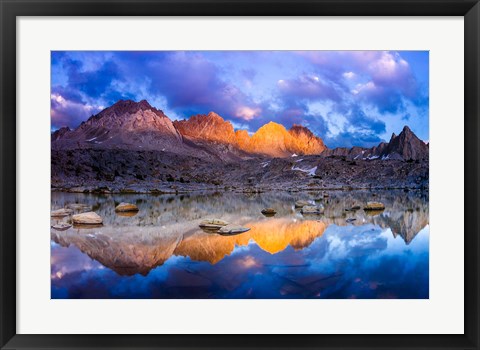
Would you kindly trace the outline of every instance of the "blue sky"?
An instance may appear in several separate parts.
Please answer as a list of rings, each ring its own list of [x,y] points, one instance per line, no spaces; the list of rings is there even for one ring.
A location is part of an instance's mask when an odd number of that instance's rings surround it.
[[[323,139],[328,147],[372,146],[389,139],[394,131],[397,135],[406,124],[423,140],[429,141],[429,57],[427,51],[172,51],[143,52],[135,51],[53,51],[51,58],[51,111],[52,129],[67,126],[74,128],[89,117],[121,99],[146,100],[155,107],[162,110],[172,119],[185,119],[195,114],[206,114],[212,110],[231,122],[235,128],[253,132],[269,121],[281,123],[288,128],[295,124],[305,125]]]

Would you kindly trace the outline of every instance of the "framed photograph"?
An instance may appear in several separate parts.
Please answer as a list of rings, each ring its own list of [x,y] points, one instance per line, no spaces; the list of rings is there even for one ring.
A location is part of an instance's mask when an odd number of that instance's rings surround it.
[[[80,348],[254,348],[424,348],[479,349],[478,275],[478,153],[480,4],[476,1],[340,1],[276,2],[186,1],[117,2],[55,1],[2,1],[1,108],[1,345],[2,349]]]

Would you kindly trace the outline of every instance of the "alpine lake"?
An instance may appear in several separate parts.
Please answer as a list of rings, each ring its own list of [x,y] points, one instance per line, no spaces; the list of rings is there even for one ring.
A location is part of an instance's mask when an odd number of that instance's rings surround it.
[[[304,192],[269,192],[252,194],[229,192],[195,192],[184,194],[111,194],[105,195],[59,192],[51,192],[51,210],[72,207],[74,212],[93,211],[102,217],[103,225],[72,226],[62,230],[51,228],[51,298],[56,299],[70,298],[101,299],[113,298],[162,299],[250,298],[265,299],[293,298],[298,299],[323,298],[343,299],[350,298],[373,299],[395,298],[424,299],[429,297],[429,224],[428,191],[378,190],[352,191]],[[248,228],[247,232],[227,235],[198,227],[201,221],[214,218]],[[302,214],[295,204],[300,199],[325,207],[322,214]],[[121,201],[135,204],[139,210],[131,213],[116,213],[115,208]],[[368,201],[378,201],[385,205],[385,210],[373,211],[362,210]],[[61,218],[51,217],[51,226],[71,223],[72,215]],[[273,208],[277,214],[266,216],[262,214],[263,208]]]

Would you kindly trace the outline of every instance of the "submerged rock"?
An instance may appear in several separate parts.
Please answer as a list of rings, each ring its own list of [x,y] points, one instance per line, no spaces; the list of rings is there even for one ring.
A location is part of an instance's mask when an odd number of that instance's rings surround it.
[[[226,225],[219,229],[218,233],[227,235],[231,235],[238,234],[246,232],[250,230],[250,228],[243,227],[238,225]]]
[[[103,223],[103,219],[97,214],[94,212],[87,212],[85,213],[84,213],[73,215],[72,220],[74,224],[79,225],[98,225]]]
[[[51,212],[51,216],[54,217],[63,217],[71,215],[73,212],[73,210],[69,209],[62,208],[62,209],[55,210]]]
[[[303,208],[304,206],[308,206],[314,204],[310,201],[304,200],[299,200],[295,202],[295,207],[298,208]]]
[[[304,214],[320,214],[324,212],[324,207],[320,205],[321,206],[314,206],[308,205],[310,206],[305,206],[301,209],[301,213]]]
[[[351,208],[345,208],[345,211],[355,211],[361,209],[361,207],[357,205],[354,205],[356,206],[352,206]]]
[[[70,209],[74,211],[87,212],[92,210],[92,208],[90,205],[78,203],[72,203],[66,205],[66,208]]]
[[[205,219],[200,222],[199,227],[206,229],[212,230],[213,229],[219,229],[229,224],[228,222],[223,220],[217,219]]]
[[[53,225],[50,227],[58,231],[63,231],[67,230],[72,227],[72,225],[65,223],[58,223],[60,224]]]
[[[365,211],[372,210],[379,210],[381,211],[385,209],[385,205],[383,203],[379,202],[367,202],[366,206],[364,208]]]
[[[138,212],[139,210],[139,209],[136,205],[129,203],[121,202],[117,207],[116,205],[115,211],[118,212]]]

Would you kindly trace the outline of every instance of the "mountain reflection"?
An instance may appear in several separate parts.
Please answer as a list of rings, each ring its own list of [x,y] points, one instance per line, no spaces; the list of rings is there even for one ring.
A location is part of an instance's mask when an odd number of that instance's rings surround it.
[[[200,232],[184,239],[174,251],[175,255],[187,256],[196,261],[207,261],[214,264],[233,251],[236,246],[246,246],[252,241],[256,243],[261,249],[271,254],[274,254],[284,250],[290,245],[296,249],[301,249],[310,245],[314,239],[321,236],[325,230],[326,226],[323,222],[317,221],[299,221],[295,219],[271,219],[258,222],[248,222],[243,225],[252,229],[242,235],[228,236],[224,236]]]
[[[316,240],[321,240],[327,230],[340,231],[349,236],[350,227],[373,227],[390,230],[393,237],[401,236],[406,245],[410,243],[421,230],[428,225],[428,197],[425,193],[383,192],[333,192],[328,199],[323,199],[320,193],[267,193],[248,196],[230,192],[226,193],[154,196],[144,195],[123,195],[101,196],[61,193],[52,193],[52,211],[72,203],[84,203],[92,206],[94,211],[104,218],[104,226],[100,228],[85,229],[71,228],[65,231],[51,230],[51,239],[63,247],[75,246],[82,252],[118,274],[128,276],[137,274],[146,275],[154,268],[162,265],[173,256],[186,257],[194,261],[216,264],[232,254],[236,249],[253,245],[272,255],[276,255],[290,247],[295,251],[306,249]],[[251,228],[248,232],[233,236],[223,236],[213,233],[207,233],[198,228],[199,221],[213,217]],[[297,199],[313,200],[325,206],[325,213],[320,216],[303,217],[293,205]],[[386,209],[377,215],[369,216],[363,210],[351,211],[344,210],[356,205],[362,206],[371,199],[385,203]],[[115,215],[114,208],[120,202],[136,203],[140,210],[136,216],[128,217]],[[266,218],[260,213],[263,207],[273,207],[278,212],[274,218]],[[255,257],[250,256],[241,261],[244,266],[257,264]],[[378,237],[374,249],[386,249],[386,242]],[[67,219],[53,219],[52,224],[60,222]],[[362,235],[355,230],[355,239]]]

